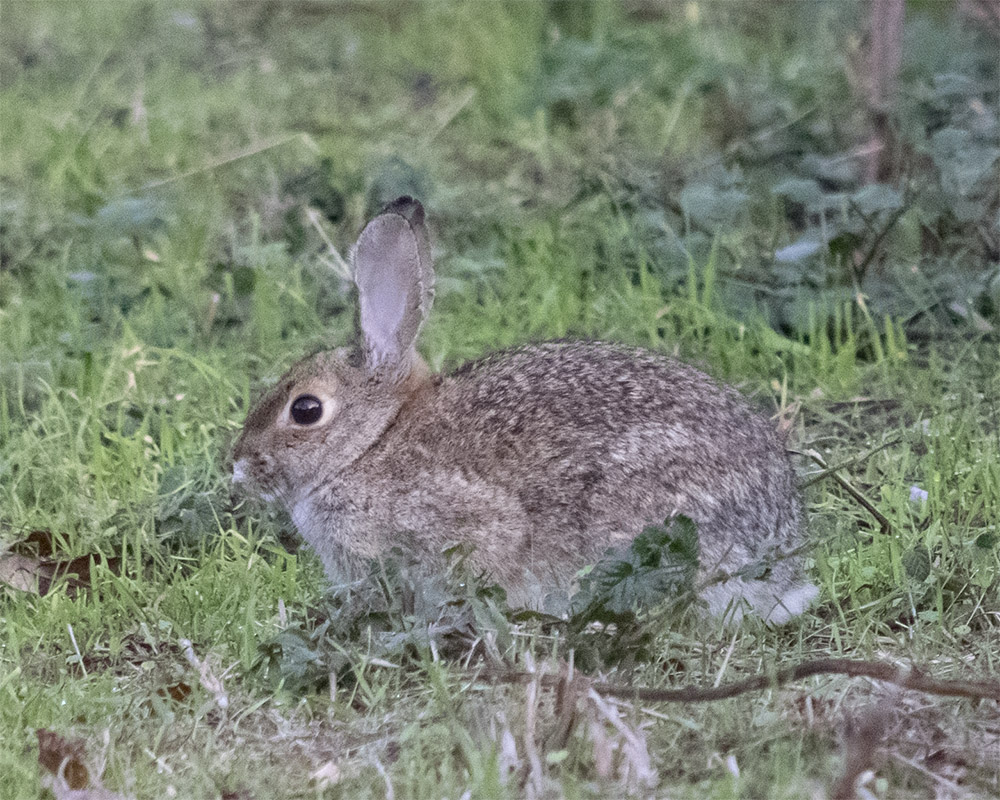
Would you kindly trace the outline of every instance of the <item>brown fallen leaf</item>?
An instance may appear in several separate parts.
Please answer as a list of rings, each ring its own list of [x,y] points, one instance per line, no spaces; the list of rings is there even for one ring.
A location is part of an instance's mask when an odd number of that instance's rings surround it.
[[[254,800],[254,797],[247,789],[239,789],[223,791],[221,794],[220,800]]]
[[[157,694],[164,698],[168,698],[178,703],[183,702],[190,694],[192,690],[191,686],[185,682],[181,681],[172,685],[158,689]]]
[[[119,574],[121,562],[117,557],[105,559],[99,552],[74,558],[60,558],[56,555],[53,534],[46,530],[32,530],[28,535],[6,547],[0,547],[0,584],[5,584],[19,591],[34,593],[44,597],[59,580],[65,581],[68,594],[73,595],[77,590],[89,588],[91,584],[91,565],[102,563],[115,574]]]
[[[78,739],[67,739],[52,731],[39,728],[36,732],[39,748],[39,764],[49,772],[56,776],[60,776],[70,789],[86,789],[90,783],[89,771],[84,763],[85,753],[85,743]]]
[[[86,743],[81,739],[69,739],[53,731],[39,728],[36,732],[39,746],[39,764],[49,775],[43,776],[43,786],[49,789],[57,800],[133,800],[127,796],[106,789],[101,782],[99,776],[92,774],[86,763]]]
[[[15,552],[25,555],[33,555],[42,558],[53,557],[57,551],[52,532],[45,529],[34,529],[23,538],[16,542],[12,548]]]
[[[40,564],[39,560],[9,552],[0,554],[0,583],[4,584],[19,591],[38,593],[38,572]]]

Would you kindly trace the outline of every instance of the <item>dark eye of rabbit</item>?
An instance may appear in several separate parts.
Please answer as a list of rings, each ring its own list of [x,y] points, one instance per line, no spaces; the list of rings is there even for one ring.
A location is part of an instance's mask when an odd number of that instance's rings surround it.
[[[290,410],[290,414],[295,423],[302,425],[311,425],[319,421],[322,416],[323,410],[322,402],[316,397],[312,395],[306,394],[298,397],[293,401]]]

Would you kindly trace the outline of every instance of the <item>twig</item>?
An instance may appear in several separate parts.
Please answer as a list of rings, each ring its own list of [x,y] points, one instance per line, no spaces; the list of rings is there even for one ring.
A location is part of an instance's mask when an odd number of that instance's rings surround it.
[[[883,531],[887,533],[893,530],[890,522],[861,491],[857,489],[845,478],[834,471],[828,469],[827,463],[817,451],[811,449],[801,454],[816,462],[821,467],[846,491],[879,522]]]
[[[898,435],[862,453],[850,457],[831,466],[823,466],[820,472],[799,483],[798,489],[802,490],[826,478],[834,475],[841,470],[856,466],[863,463],[873,456],[884,450],[901,443],[905,437]],[[811,450],[807,453],[796,449],[788,448],[788,452],[792,454],[812,458],[809,454],[816,451]]]
[[[873,240],[869,249],[859,265],[852,267],[853,276],[857,279],[863,279],[867,269],[877,254],[882,242],[895,226],[899,219],[911,208],[911,203],[904,201],[899,208],[895,209],[878,232]],[[854,202],[850,201],[851,208],[868,224],[868,218],[860,210]]]
[[[556,724],[546,740],[546,751],[556,751],[564,749],[577,722],[577,701],[580,696],[584,695],[589,687],[589,682],[584,676],[582,681],[577,680],[578,674],[574,667],[574,655],[571,649],[568,663],[561,669],[561,679],[556,687],[555,710]]]
[[[830,658],[808,661],[724,686],[709,688],[691,686],[678,689],[658,689],[628,686],[604,682],[594,682],[591,687],[601,695],[648,703],[681,703],[708,702],[731,698],[745,693],[778,687],[791,682],[818,675],[844,675],[850,677],[866,677],[928,694],[981,700],[988,698],[1000,704],[1000,680],[948,680],[929,677],[915,668],[908,668],[885,662]],[[515,671],[503,672],[480,672],[479,677],[506,683],[527,683],[538,680],[547,688],[555,688],[562,677]]]

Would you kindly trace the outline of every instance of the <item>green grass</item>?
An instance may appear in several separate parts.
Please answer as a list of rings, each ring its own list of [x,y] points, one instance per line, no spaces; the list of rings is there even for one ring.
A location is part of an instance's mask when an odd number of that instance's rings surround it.
[[[707,705],[616,705],[619,727],[587,700],[561,716],[554,695],[469,674],[496,661],[557,672],[571,644],[560,626],[509,621],[502,604],[408,607],[375,597],[328,598],[318,561],[291,543],[289,521],[244,505],[229,489],[225,457],[255,391],[306,351],[348,342],[354,310],[340,263],[365,220],[386,198],[415,192],[429,208],[438,264],[438,296],[420,348],[436,370],[523,341],[580,336],[629,342],[675,354],[742,388],[768,414],[797,408],[792,445],[820,453],[892,523],[887,532],[832,478],[809,486],[810,573],[823,590],[820,605],[782,630],[719,628],[682,616],[654,629],[643,657],[604,670],[609,681],[647,686],[724,683],[813,656],[911,660],[941,678],[1000,674],[1000,355],[995,243],[995,198],[986,172],[995,135],[973,100],[996,112],[992,45],[938,13],[912,12],[911,45],[900,124],[921,191],[887,237],[851,177],[837,177],[861,120],[843,66],[855,3],[745,11],[722,4],[476,3],[215,5],[17,2],[0,14],[0,555],[35,529],[50,532],[59,559],[93,558],[86,591],[62,581],[44,596],[0,582],[0,798],[39,797],[38,729],[84,739],[89,766],[110,789],[142,797],[473,797],[660,795],[699,798],[823,796],[844,769],[844,722],[875,706],[887,719],[868,789],[877,797],[994,796],[1000,785],[1000,749],[988,704],[921,696],[862,681],[824,678]],[[774,252],[814,233],[820,217],[834,237],[811,261],[782,262]],[[649,757],[656,780],[646,787],[625,749],[631,735]],[[965,145],[954,155],[934,135],[942,124]],[[185,639],[211,673],[202,677],[185,655]],[[210,676],[221,680],[229,705],[218,705]],[[445,631],[430,644],[427,621]],[[870,253],[868,273],[852,271]]]

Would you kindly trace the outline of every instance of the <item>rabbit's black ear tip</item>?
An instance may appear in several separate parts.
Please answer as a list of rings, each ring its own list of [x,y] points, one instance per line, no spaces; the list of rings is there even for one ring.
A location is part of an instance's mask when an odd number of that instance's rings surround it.
[[[408,195],[404,195],[397,198],[386,205],[381,212],[383,214],[389,213],[401,215],[413,225],[418,225],[423,223],[424,219],[424,210],[422,205],[419,201]]]

